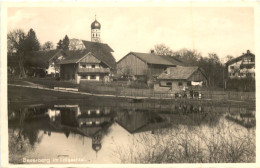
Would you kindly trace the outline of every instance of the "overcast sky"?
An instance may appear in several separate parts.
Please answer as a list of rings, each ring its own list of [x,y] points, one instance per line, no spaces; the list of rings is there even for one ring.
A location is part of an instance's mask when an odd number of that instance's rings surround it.
[[[186,8],[182,7],[106,7],[91,8],[81,7],[63,7],[59,8],[51,7],[44,7],[38,8],[33,7],[21,8],[8,8],[8,31],[19,28],[27,32],[30,28],[34,29],[41,44],[47,41],[51,41],[55,44],[67,34],[71,38],[76,38],[91,41],[90,31],[90,26],[97,14],[97,19],[101,24],[101,38],[102,42],[109,44],[114,51],[114,55],[117,61],[131,51],[142,52],[148,52],[153,48],[155,44],[164,44],[175,51],[183,48],[194,49],[200,51],[204,57],[210,52],[214,52],[218,54],[221,59],[227,55],[238,56],[248,49],[254,52],[254,13],[253,8],[229,7],[230,8],[216,7],[207,8],[203,7]]]

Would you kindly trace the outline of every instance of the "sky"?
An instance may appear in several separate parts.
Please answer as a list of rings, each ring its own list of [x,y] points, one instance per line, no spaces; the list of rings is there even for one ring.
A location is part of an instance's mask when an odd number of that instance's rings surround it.
[[[66,35],[70,38],[74,38],[91,41],[91,32],[90,25],[95,19],[95,14],[97,19],[101,24],[101,39],[103,43],[107,43],[115,52],[113,54],[117,61],[131,51],[147,53],[157,44],[164,44],[175,51],[184,48],[198,50],[204,57],[213,52],[217,53],[221,60],[229,54],[235,57],[239,56],[247,50],[254,52],[254,9],[249,7],[154,7],[58,7],[13,7],[8,9],[7,31],[11,31],[15,29],[21,29],[28,33],[30,28],[34,29],[41,44],[47,41],[52,41],[56,47],[56,43]]]

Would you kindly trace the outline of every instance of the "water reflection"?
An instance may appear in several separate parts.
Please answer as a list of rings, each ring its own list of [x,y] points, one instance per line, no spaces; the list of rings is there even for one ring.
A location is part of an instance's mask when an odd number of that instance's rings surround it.
[[[78,136],[84,146],[85,137],[90,139],[92,150],[96,153],[102,150],[102,143],[105,143],[104,137],[110,134],[111,130],[114,130],[110,127],[115,123],[129,134],[133,134],[143,132],[151,132],[152,134],[157,130],[163,128],[168,128],[180,125],[185,125],[190,127],[204,125],[208,127],[213,127],[217,125],[222,116],[225,116],[227,119],[246,127],[255,127],[255,114],[254,110],[248,110],[244,108],[239,108],[231,107],[219,109],[218,113],[214,112],[215,107],[183,104],[175,104],[171,105],[171,110],[162,110],[160,111],[152,109],[148,110],[146,108],[134,107],[110,107],[92,106],[73,104],[70,105],[57,104],[50,106],[39,105],[13,110],[9,110],[9,114],[8,118],[9,122],[9,144],[10,162],[18,163],[22,161],[18,156],[23,157],[26,153],[34,151],[37,146],[41,146],[41,142],[44,136],[48,136],[53,143],[60,143],[54,136],[52,140],[53,133],[62,133],[67,140],[71,135],[74,140]],[[59,140],[65,141],[61,137]]]

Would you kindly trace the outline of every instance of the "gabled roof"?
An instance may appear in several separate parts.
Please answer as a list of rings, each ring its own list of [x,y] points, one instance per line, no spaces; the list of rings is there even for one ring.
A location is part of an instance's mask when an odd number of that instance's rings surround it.
[[[255,57],[255,55],[248,50],[247,49],[247,53],[243,54],[240,56],[232,59],[226,62],[226,64],[227,66],[234,63],[239,61],[243,59],[245,57],[250,56]]]
[[[85,56],[89,53],[89,51],[84,49],[85,50],[73,50],[65,51],[65,56],[66,54],[67,58],[61,61],[59,64],[67,64],[76,63]]]
[[[182,62],[174,58],[175,57],[167,56],[158,55],[151,53],[143,53],[135,52],[131,52],[129,53],[124,57],[118,61],[118,63],[129,55],[131,54],[136,56],[137,57],[141,60],[148,64],[159,65],[165,65],[172,66],[179,65],[183,65]]]
[[[77,63],[78,59],[79,60],[86,55],[91,52],[93,56],[108,66],[115,69],[116,63],[115,59],[111,52],[113,52],[113,51],[107,44],[103,43],[94,42],[86,41],[82,40],[83,44],[84,44],[86,49],[80,50],[72,50],[66,51],[66,55],[68,55],[68,57],[59,64],[64,64]]]
[[[62,52],[62,50],[47,50],[42,51],[34,51],[27,53],[25,59],[27,63],[34,67],[43,68],[47,68],[49,65],[49,60],[56,56],[57,54]]]
[[[82,41],[86,48],[87,49],[92,51],[93,50],[101,49],[105,51],[106,52],[114,52],[112,48],[107,44],[105,43],[95,42],[82,40]]]
[[[66,64],[77,63],[85,56],[89,54],[93,55],[95,57],[102,62],[108,66],[112,68],[115,68],[115,60],[111,53],[105,53],[101,50],[95,51],[90,51],[86,49],[82,50],[74,50],[66,51],[67,58],[61,61],[60,64]]]
[[[130,52],[139,58],[140,59],[149,64],[167,65],[175,65],[173,64],[169,61],[158,55],[150,53],[144,53]]]
[[[167,70],[158,76],[158,79],[165,79],[180,80],[184,79],[185,80],[189,78],[190,78],[191,75],[198,70],[200,70],[199,67],[195,66],[191,67],[178,66],[176,67],[171,67],[167,68]],[[201,72],[204,74],[202,71]]]

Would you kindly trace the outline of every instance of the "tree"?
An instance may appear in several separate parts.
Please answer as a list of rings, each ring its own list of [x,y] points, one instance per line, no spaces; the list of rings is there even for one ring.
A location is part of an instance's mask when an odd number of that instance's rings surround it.
[[[26,77],[24,66],[25,45],[26,37],[24,31],[20,29],[16,29],[16,30],[11,31],[7,34],[8,50],[9,55],[11,55],[15,53],[18,57],[19,67],[20,70],[19,77]]]
[[[25,51],[39,51],[40,49],[40,44],[37,38],[35,31],[32,29],[30,29],[26,37],[25,46]]]
[[[56,48],[59,49],[63,49],[63,44],[62,40],[58,40],[60,41],[58,42]]]
[[[15,29],[17,30],[10,31],[7,35],[7,42],[8,44],[7,49],[8,53],[12,53],[10,54],[16,53],[21,51],[23,43],[25,39],[25,35],[24,31],[20,29]]]
[[[158,44],[154,46],[154,50],[155,54],[160,55],[173,55],[173,51],[167,46],[164,44]]]
[[[54,48],[54,46],[52,42],[50,41],[45,42],[42,46],[42,50],[50,50]]]
[[[173,53],[173,57],[174,56],[179,59],[186,65],[193,66],[197,65],[198,61],[201,56],[201,53],[194,49],[195,50],[191,50],[189,49],[188,49],[185,48],[181,49]]]
[[[68,50],[69,48],[70,41],[67,35],[66,35],[63,40],[59,40],[59,42],[58,42],[56,47],[57,49],[61,49]]]
[[[85,48],[84,45],[81,40],[77,39],[70,39],[69,44],[69,50],[80,50]]]
[[[69,44],[70,42],[68,36],[66,35],[63,40],[62,42],[63,44],[63,48],[64,50],[68,50],[69,48]]]
[[[233,59],[234,57],[230,55],[227,55],[226,57],[226,61],[229,61]]]

